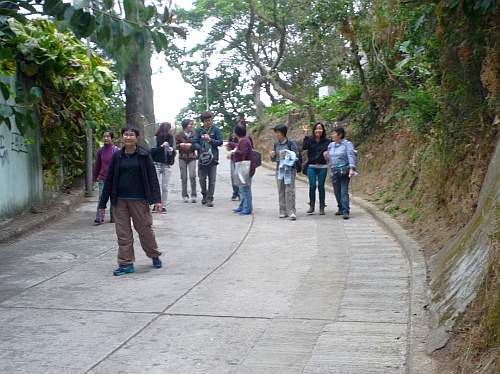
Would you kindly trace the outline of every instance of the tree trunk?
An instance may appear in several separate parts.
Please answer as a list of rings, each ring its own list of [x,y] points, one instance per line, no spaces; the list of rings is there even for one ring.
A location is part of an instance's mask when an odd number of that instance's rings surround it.
[[[126,104],[126,120],[127,124],[132,125],[139,130],[141,137],[141,144],[144,144],[145,126],[145,122],[147,122],[144,115],[144,94],[142,76],[139,59],[136,53],[136,55],[128,65],[125,76],[126,90],[125,88]]]
[[[155,123],[154,102],[154,95],[152,85],[152,79],[151,58],[152,54],[149,46],[146,46],[143,54],[142,63],[142,72],[143,94],[144,114],[147,119],[149,123]]]
[[[256,107],[256,113],[257,121],[260,122],[264,119],[264,114],[265,106],[261,99],[261,86],[263,82],[263,80],[261,76],[257,76],[253,79],[255,80],[253,87],[254,98],[254,102]]]

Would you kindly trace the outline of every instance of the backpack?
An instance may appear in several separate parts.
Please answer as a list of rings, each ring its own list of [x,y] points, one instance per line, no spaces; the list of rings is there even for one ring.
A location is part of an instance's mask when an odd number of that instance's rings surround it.
[[[212,151],[211,146],[208,142],[202,140],[201,144],[201,148],[199,152],[199,156],[198,160],[199,164],[200,165],[205,167],[210,166],[214,158]]]
[[[262,157],[261,153],[253,149],[252,150],[252,154],[251,156],[253,164],[254,162],[255,168],[256,168],[262,165]]]

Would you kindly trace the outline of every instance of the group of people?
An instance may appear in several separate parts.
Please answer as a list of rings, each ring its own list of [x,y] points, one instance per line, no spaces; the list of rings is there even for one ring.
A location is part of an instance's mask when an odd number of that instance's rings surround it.
[[[223,145],[221,129],[214,125],[211,112],[205,112],[200,115],[202,125],[194,130],[194,123],[190,118],[182,121],[182,130],[174,137],[169,123],[162,123],[155,135],[157,144],[149,151],[139,145],[139,130],[131,126],[126,126],[121,130],[123,148],[113,145],[113,134],[107,130],[103,135],[104,145],[98,150],[94,170],[94,179],[99,185],[99,200],[95,223],[103,224],[107,200],[111,201],[110,220],[115,223],[118,246],[118,268],[112,272],[118,276],[134,272],[134,253],[131,220],[138,234],[143,249],[155,268],[162,268],[161,256],[152,226],[152,212],[165,213],[171,168],[177,152],[182,186],[182,198],[185,203],[197,203],[196,172],[199,179],[203,205],[213,208],[217,169],[219,162],[219,147]],[[343,127],[333,129],[332,142],[328,139],[325,126],[321,123],[316,123],[310,135],[306,126],[302,148],[307,154],[307,162],[302,166],[301,151],[296,142],[288,138],[286,125],[274,126],[276,141],[270,153],[271,161],[276,162],[276,176],[279,200],[279,217],[296,221],[295,192],[295,181],[298,172],[303,171],[309,179],[309,214],[314,214],[316,207],[316,189],[319,193],[319,215],[325,215],[325,181],[330,167],[338,210],[335,215],[342,215],[344,219],[349,219],[349,200],[348,189],[350,178],[355,174],[356,162],[356,153],[351,142],[346,141]],[[248,136],[245,119],[241,117],[226,145],[231,166],[231,177],[233,188],[232,200],[239,200],[239,205],[232,210],[239,215],[250,215],[253,211],[253,206],[251,186],[260,154],[254,150],[252,139]]]

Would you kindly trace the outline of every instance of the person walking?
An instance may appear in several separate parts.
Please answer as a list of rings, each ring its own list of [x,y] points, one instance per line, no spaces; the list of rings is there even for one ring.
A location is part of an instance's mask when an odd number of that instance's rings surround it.
[[[255,160],[253,160],[252,152],[253,148],[251,140],[246,134],[246,127],[239,125],[235,127],[234,133],[238,140],[237,147],[231,151],[228,155],[234,162],[236,167],[241,162],[246,161],[250,161],[250,165],[248,171],[248,175],[235,175],[235,179],[239,186],[239,192],[241,197],[239,206],[232,211],[241,215],[248,215],[252,214],[253,208],[252,194],[251,189],[252,177],[254,176],[256,167]]]
[[[118,245],[118,268],[112,272],[116,276],[135,272],[134,265],[135,257],[133,244],[134,240],[131,224],[131,218],[134,227],[138,234],[142,248],[148,257],[152,259],[153,268],[162,268],[161,256],[152,226],[153,222],[149,206],[154,203],[157,212],[162,209],[160,189],[156,171],[150,153],[145,149],[138,146],[139,132],[136,128],[126,125],[122,131],[123,149],[113,154],[103,191],[99,204],[99,213],[103,217],[108,200],[111,200],[115,222],[115,227]]]
[[[232,157],[230,160],[230,169],[232,189],[233,191],[231,199],[232,201],[241,200],[241,197],[239,191],[239,187],[236,179],[235,178],[235,162]],[[227,144],[227,150],[230,151],[234,150],[237,146],[238,142],[238,139],[236,135],[233,131],[229,137]],[[237,121],[236,126],[242,126],[246,128],[246,122],[244,114],[240,113]]]
[[[99,197],[97,205],[95,221],[94,222],[95,225],[101,225],[104,221],[104,217],[101,218],[99,212],[99,199],[101,198],[104,186],[105,180],[106,180],[111,159],[114,153],[121,149],[112,143],[113,135],[112,131],[104,131],[102,135],[104,145],[98,149],[96,156],[96,160],[94,164],[93,171],[93,181],[98,183],[99,193]],[[113,213],[110,207],[110,222],[113,223]]]
[[[289,140],[287,136],[287,126],[283,125],[278,125],[273,128],[275,134],[276,140],[273,151],[270,151],[271,161],[276,162],[276,175],[279,199],[279,217],[284,218],[289,217],[292,221],[296,220],[295,195],[295,182],[297,170],[296,167],[296,161],[298,160],[299,150],[297,144],[293,141]]]
[[[162,208],[161,213],[165,213],[166,213],[166,209],[168,194],[168,187],[171,174],[171,165],[173,164],[175,148],[175,140],[171,132],[171,124],[168,122],[162,122],[155,134],[156,140],[156,145],[157,149],[163,149],[163,157],[160,162],[155,162],[158,179],[161,179],[161,196]],[[153,208],[153,212],[160,213],[160,212]]]
[[[212,124],[212,112],[206,111],[199,116],[204,126],[197,128],[193,141],[193,147],[198,153],[198,173],[202,196],[202,204],[209,207],[213,207],[217,167],[219,159],[219,154],[218,147],[223,144],[222,134],[219,128]]]
[[[307,162],[305,167],[309,183],[309,206],[308,214],[313,214],[315,210],[316,194],[316,189],[318,189],[319,195],[319,215],[325,215],[325,185],[328,169],[327,161],[324,156],[324,152],[327,151],[330,142],[327,137],[325,127],[321,122],[314,124],[312,136],[307,136],[308,128],[306,125],[303,129],[306,134],[303,141],[303,150],[307,150]]]
[[[345,129],[342,127],[337,127],[333,129],[332,138],[333,142],[329,144],[327,152],[324,154],[327,159],[332,171],[332,180],[334,192],[338,207],[338,211],[334,214],[339,215],[343,215],[343,219],[349,219],[350,209],[348,188],[349,186],[350,178],[355,175],[356,163],[356,158],[354,148],[351,142],[345,139]]]
[[[177,134],[176,139],[177,148],[179,152],[179,165],[182,188],[182,198],[186,204],[189,200],[188,188],[187,183],[189,178],[191,189],[191,202],[196,203],[197,196],[196,187],[196,160],[197,158],[196,153],[193,147],[193,121],[190,119],[183,119],[181,123],[182,128],[181,132]]]

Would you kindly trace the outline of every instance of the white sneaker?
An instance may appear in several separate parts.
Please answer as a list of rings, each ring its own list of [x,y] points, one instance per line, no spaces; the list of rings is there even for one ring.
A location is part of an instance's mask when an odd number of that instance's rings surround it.
[[[282,213],[280,213],[279,216],[279,218],[285,218],[288,216],[286,214]]]
[[[293,213],[291,214],[290,215],[290,220],[295,221],[296,219],[296,215],[297,214]]]
[[[189,200],[188,197],[184,196],[186,197],[183,197],[183,201],[184,203],[188,203]]]

